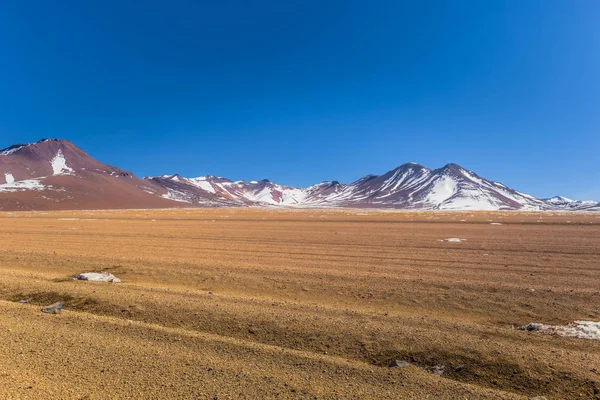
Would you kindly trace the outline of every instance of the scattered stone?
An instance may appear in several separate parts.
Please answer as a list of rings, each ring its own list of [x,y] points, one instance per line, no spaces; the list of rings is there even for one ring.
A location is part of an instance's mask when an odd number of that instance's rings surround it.
[[[517,328],[520,330],[533,331],[540,331],[542,328],[542,324],[535,323],[531,323],[521,328]]]
[[[547,398],[543,396],[538,396],[530,398],[527,400],[547,400]]]
[[[54,314],[58,314],[61,312],[63,305],[63,303],[59,301],[51,305],[45,307],[40,310],[44,313]]]
[[[457,366],[454,370],[455,372],[459,372],[463,370],[465,366],[464,365],[461,365]]]
[[[27,298],[29,299],[25,299],[19,300],[19,303],[24,304],[30,303],[33,299],[31,298]]]
[[[388,366],[388,368],[399,367],[406,367],[410,365],[410,363],[406,361],[402,360],[393,360]]]

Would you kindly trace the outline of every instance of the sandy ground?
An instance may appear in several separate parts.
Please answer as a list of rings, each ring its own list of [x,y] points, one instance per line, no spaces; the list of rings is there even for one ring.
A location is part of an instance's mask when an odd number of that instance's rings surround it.
[[[577,320],[600,321],[600,214],[546,213],[425,213],[354,211],[195,210],[120,211],[0,213],[0,398],[73,399],[241,399],[292,398],[323,399],[525,399],[539,395],[551,399],[600,399],[600,341],[560,337],[511,329],[529,323],[564,324]],[[88,271],[109,271],[123,280],[119,285],[69,280],[69,276]],[[41,307],[60,300],[66,304],[61,315],[41,314]],[[395,358],[412,363],[407,367],[387,368]],[[459,243],[437,241],[450,238],[467,239]],[[443,366],[443,375],[434,375],[435,366]]]

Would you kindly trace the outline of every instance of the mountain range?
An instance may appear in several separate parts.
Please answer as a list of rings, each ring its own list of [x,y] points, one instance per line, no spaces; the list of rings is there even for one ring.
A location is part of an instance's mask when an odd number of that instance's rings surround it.
[[[303,188],[275,184],[266,179],[258,181],[235,181],[211,175],[189,178],[176,175],[137,178],[130,172],[99,162],[69,141],[56,139],[44,139],[34,143],[13,145],[0,151],[0,210],[111,209],[203,207],[239,207],[260,206],[315,207],[319,208],[340,207],[416,210],[541,210],[600,211],[600,203],[592,201],[577,201],[558,196],[548,199],[540,199],[479,176],[475,173],[456,164],[449,164],[433,170],[416,163],[407,163],[381,175],[368,175],[350,184],[328,181]]]

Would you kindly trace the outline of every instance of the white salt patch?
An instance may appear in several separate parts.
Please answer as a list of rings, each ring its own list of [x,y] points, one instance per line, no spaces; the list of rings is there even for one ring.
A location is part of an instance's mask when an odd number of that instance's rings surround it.
[[[186,179],[186,181],[192,185],[197,187],[210,193],[216,193],[215,189],[214,188],[211,184],[211,183],[207,181],[206,177],[197,177],[199,178],[194,178]]]
[[[600,340],[600,322],[586,321],[574,321],[576,322],[566,325],[548,325],[536,323],[532,323],[522,328],[523,330],[540,332],[547,334],[553,334],[561,336],[585,339]]]
[[[502,225],[502,223],[493,222],[489,225]]]
[[[444,239],[448,242],[460,243],[461,242],[466,240],[467,239],[455,238],[447,238],[449,239]]]
[[[5,173],[5,180],[7,184],[11,184],[15,182],[15,180],[12,174],[8,173]]]

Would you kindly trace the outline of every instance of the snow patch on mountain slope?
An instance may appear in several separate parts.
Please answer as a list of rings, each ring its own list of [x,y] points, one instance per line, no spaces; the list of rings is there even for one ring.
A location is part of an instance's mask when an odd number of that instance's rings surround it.
[[[467,189],[461,191],[460,195],[454,196],[447,200],[441,203],[438,207],[441,210],[483,210],[487,211],[500,210],[502,203],[494,199],[482,192],[477,190],[471,190]]]
[[[427,203],[434,204],[440,204],[446,201],[456,193],[457,189],[457,182],[452,178],[447,176],[443,176],[435,181],[432,188],[427,195],[425,199]]]
[[[8,193],[21,191],[32,190],[43,190],[49,188],[44,185],[38,180],[34,179],[29,180],[15,181],[8,183],[0,184],[0,193]]]
[[[0,152],[0,156],[6,156],[10,155],[23,148],[29,146],[29,144],[25,145],[18,145],[12,146],[8,148],[1,151]]]
[[[8,173],[5,173],[5,180],[7,184],[11,184],[15,182],[15,180],[12,174]]]
[[[64,156],[62,150],[59,150],[51,162],[52,167],[53,171],[53,175],[57,175],[68,174],[74,172],[73,168],[68,167]]]
[[[185,179],[185,182],[197,187],[210,193],[216,193],[215,189],[214,188],[211,184],[212,183],[208,182],[206,177],[202,176],[203,177],[193,178],[189,178]]]
[[[185,192],[168,188],[167,189],[167,193],[162,195],[163,198],[175,201],[187,203],[191,204],[192,202],[189,197],[189,195]]]
[[[282,204],[289,205],[298,204],[302,203],[306,201],[308,196],[305,189],[286,188],[282,192]]]

